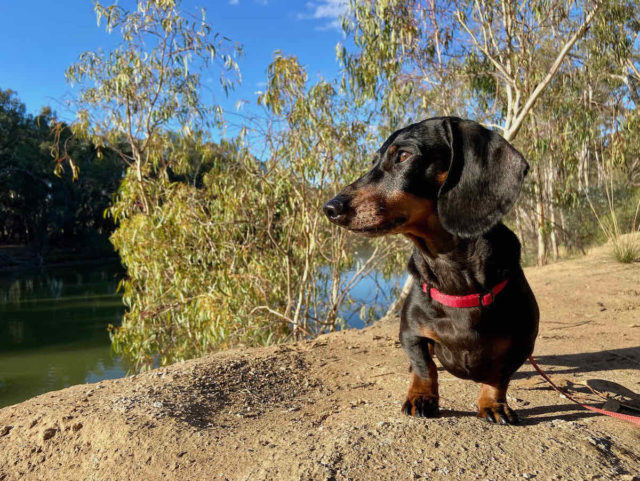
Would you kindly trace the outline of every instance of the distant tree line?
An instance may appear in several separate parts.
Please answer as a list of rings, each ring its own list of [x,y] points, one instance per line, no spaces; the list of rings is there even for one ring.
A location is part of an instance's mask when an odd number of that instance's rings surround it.
[[[104,215],[122,179],[124,168],[118,157],[105,148],[100,160],[94,143],[74,137],[66,126],[62,126],[60,140],[82,174],[74,183],[69,169],[55,175],[51,150],[54,143],[54,136],[50,128],[56,118],[50,108],[46,107],[36,116],[27,113],[25,107],[13,90],[0,90],[0,244],[27,246],[40,256],[45,256],[51,248],[70,248],[79,246],[99,248],[104,252],[109,252],[108,237],[116,226],[111,218]]]

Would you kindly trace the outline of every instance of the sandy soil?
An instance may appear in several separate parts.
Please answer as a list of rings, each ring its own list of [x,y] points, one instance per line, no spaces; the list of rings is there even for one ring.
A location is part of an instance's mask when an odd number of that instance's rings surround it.
[[[640,480],[640,427],[590,413],[555,394],[526,363],[513,381],[509,399],[523,421],[521,426],[494,426],[474,417],[478,386],[441,372],[441,418],[416,420],[399,413],[408,385],[408,363],[397,341],[398,320],[378,324],[361,331],[351,330],[292,345],[220,353],[129,378],[73,387],[43,395],[0,411],[0,480],[153,480],[157,479],[212,480],[272,480],[555,479],[559,480],[606,479]],[[542,320],[536,351],[538,362],[561,384],[583,392],[582,382],[627,395],[629,401],[637,403],[640,390],[640,266],[616,264],[602,247],[586,257],[526,271],[541,306]]]

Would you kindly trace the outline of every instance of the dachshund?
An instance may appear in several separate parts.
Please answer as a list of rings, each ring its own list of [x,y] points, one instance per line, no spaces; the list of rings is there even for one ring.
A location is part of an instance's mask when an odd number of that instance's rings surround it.
[[[478,402],[478,417],[500,424],[517,424],[519,416],[508,406],[506,394],[511,377],[532,353],[538,330],[539,308],[520,264],[521,245],[515,234],[501,222],[518,197],[529,166],[521,154],[501,136],[476,122],[455,117],[435,117],[413,124],[394,132],[376,153],[371,169],[324,205],[323,210],[330,221],[351,231],[367,236],[402,234],[412,241],[414,248],[407,268],[414,282],[401,311],[400,342],[410,361],[411,382],[402,410],[405,414],[420,417],[437,417],[439,413],[438,375],[433,356],[452,374],[481,384]]]

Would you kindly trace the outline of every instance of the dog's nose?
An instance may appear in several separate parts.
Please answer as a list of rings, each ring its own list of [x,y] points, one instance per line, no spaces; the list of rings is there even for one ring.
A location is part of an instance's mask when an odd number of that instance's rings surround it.
[[[344,214],[345,210],[345,206],[343,202],[337,197],[327,202],[324,206],[323,210],[325,214],[331,220],[335,222],[340,220],[340,219]]]

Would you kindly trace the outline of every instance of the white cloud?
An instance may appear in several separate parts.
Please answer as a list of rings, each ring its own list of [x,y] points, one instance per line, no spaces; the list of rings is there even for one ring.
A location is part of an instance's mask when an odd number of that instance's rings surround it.
[[[335,19],[346,13],[348,6],[348,0],[321,0],[321,2],[312,3],[308,5],[315,10],[311,18],[322,19]]]
[[[298,13],[298,19],[304,19],[325,20],[324,24],[318,27],[319,30],[327,30],[333,28],[340,29],[340,18],[348,11],[349,0],[316,0],[308,2],[306,5],[309,12],[306,13]]]
[[[237,5],[239,4],[239,0],[229,0],[229,4],[232,5]]]

